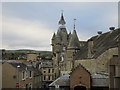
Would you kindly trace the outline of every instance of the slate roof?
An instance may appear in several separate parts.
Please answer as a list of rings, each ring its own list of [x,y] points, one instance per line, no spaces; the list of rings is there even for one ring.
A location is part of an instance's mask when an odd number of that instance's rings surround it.
[[[63,13],[61,13],[61,17],[59,23],[59,24],[63,25],[67,23],[65,22],[64,18]]]
[[[83,46],[85,47],[80,48],[80,52],[79,53],[76,57],[78,58],[76,59],[85,59],[89,57],[87,57],[88,51],[88,43],[89,41],[93,41],[94,46],[93,47],[93,54],[91,58],[96,58],[102,54],[102,53],[111,48],[118,47],[118,42],[117,42],[119,38],[120,40],[120,28],[119,28],[117,29],[116,29],[112,31],[107,32],[100,35],[97,35],[89,39],[85,45]]]
[[[52,82],[49,86],[51,87],[56,85],[63,86],[70,86],[69,76],[71,75],[66,75],[59,77],[59,78]]]
[[[10,63],[9,64],[16,68],[17,68],[18,64],[20,67],[18,69],[21,71],[31,70],[34,71],[34,76],[38,76],[39,75],[40,76],[42,74],[38,68],[32,67],[34,66],[29,64],[31,63],[28,62],[24,63],[17,61],[10,61],[12,60],[6,62]]]
[[[99,79],[97,78],[101,79],[104,79],[109,78],[109,74],[104,72],[96,72],[91,74],[92,79],[96,79],[94,78]]]
[[[53,41],[55,38],[55,34],[54,32],[52,39]]]
[[[109,82],[108,79],[109,81],[108,77],[109,79],[109,74],[108,73],[100,72],[95,72],[97,73],[93,73],[91,74],[92,80],[92,86],[96,86],[99,87],[97,86],[102,87],[108,87],[109,86]]]
[[[41,65],[41,67],[53,67],[53,62],[51,61],[43,61]]]
[[[69,44],[68,45],[68,49],[79,49],[80,47],[80,45],[79,40],[77,35],[76,30],[74,30],[70,38]]]
[[[27,67],[25,64],[21,63],[16,63],[10,62],[9,65],[10,63],[13,67],[17,68],[18,64],[20,67],[17,69],[21,70],[25,70],[24,71],[28,68]]]
[[[24,62],[26,66],[27,64],[27,69],[29,70],[33,70],[34,72],[34,76],[37,76],[42,74],[40,70],[39,69],[39,64],[41,64],[41,62],[37,61],[39,62]]]

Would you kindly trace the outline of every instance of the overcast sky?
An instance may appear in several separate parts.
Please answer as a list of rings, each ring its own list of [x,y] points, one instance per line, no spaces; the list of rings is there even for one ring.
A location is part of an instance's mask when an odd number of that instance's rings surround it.
[[[51,50],[51,39],[54,32],[57,32],[58,26],[59,28],[58,22],[60,18],[61,12],[61,10],[64,10],[64,15],[66,23],[66,27],[68,32],[73,31],[73,19],[76,18],[76,30],[80,41],[86,40],[95,35],[97,35],[97,31],[101,31],[105,32],[109,31],[109,27],[111,26],[118,27],[118,3],[116,2],[73,2],[60,2],[43,2],[15,2],[3,2],[2,5],[2,47],[0,47],[0,48],[11,49],[27,49],[44,50],[46,51]]]

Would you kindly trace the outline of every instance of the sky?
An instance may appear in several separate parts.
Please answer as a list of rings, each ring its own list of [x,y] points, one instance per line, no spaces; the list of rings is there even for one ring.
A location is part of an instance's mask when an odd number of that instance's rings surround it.
[[[113,26],[117,28],[118,26],[118,3],[116,2],[2,2],[1,6],[2,5],[2,36],[0,40],[2,40],[2,44],[0,48],[9,49],[29,49],[47,51],[51,51],[51,39],[54,32],[56,33],[59,27],[58,22],[60,18],[61,14],[61,10],[64,10],[64,16],[66,23],[65,27],[66,26],[68,33],[73,31],[73,19],[76,18],[76,30],[80,41],[86,41],[91,37],[95,35],[97,35],[97,31],[102,31],[103,33],[109,31],[109,27]]]

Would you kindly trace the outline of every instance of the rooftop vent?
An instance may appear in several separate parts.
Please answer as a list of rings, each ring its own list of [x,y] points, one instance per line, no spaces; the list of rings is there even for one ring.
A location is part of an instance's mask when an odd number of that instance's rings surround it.
[[[111,30],[111,31],[116,29],[114,28],[116,27],[110,27],[109,30]]]
[[[102,34],[102,31],[100,31],[96,32],[100,35]]]

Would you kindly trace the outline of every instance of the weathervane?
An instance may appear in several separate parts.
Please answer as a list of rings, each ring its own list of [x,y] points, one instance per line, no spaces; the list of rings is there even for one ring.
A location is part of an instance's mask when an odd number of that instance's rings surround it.
[[[74,31],[75,29],[75,25],[76,19],[74,17],[73,21],[74,19]]]
[[[62,15],[64,11],[65,10],[61,10]]]

